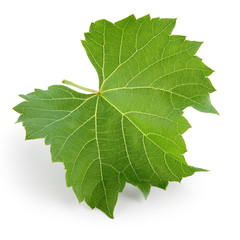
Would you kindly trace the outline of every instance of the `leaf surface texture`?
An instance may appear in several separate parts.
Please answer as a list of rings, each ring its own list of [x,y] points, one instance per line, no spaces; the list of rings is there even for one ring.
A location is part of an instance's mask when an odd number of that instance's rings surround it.
[[[85,39],[82,43],[91,62],[97,71],[99,78],[99,94],[83,94],[61,85],[50,86],[46,91],[37,89],[32,93],[20,96],[26,100],[18,105],[14,109],[21,114],[18,121],[23,123],[26,130],[26,139],[45,138],[45,142],[51,146],[52,162],[63,162],[66,169],[66,176],[67,186],[72,187],[80,202],[84,200],[92,208],[97,207],[112,218],[115,205],[119,194],[123,189],[126,182],[138,187],[147,198],[151,185],[165,189],[170,181],[179,181],[183,178],[203,169],[192,167],[187,164],[183,155],[187,151],[182,135],[190,126],[188,122],[183,116],[183,110],[190,106],[202,112],[217,113],[210,101],[209,94],[215,90],[208,77],[213,71],[202,62],[195,54],[201,45],[201,42],[189,41],[183,36],[171,35],[176,19],[168,19],[152,18],[148,15],[138,19],[132,15],[114,24],[106,20],[100,20],[91,24],[89,32],[85,34]]]

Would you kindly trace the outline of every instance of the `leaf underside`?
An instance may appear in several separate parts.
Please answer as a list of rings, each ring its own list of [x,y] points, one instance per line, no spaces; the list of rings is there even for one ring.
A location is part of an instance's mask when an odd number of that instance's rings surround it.
[[[203,63],[201,59],[195,55],[202,42],[187,41],[184,36],[170,35],[176,23],[176,19],[168,19],[152,18],[148,15],[138,19],[133,15],[113,24],[106,20],[100,20],[91,24],[89,32],[85,34],[85,39],[82,43],[91,62],[97,71],[99,78],[99,94],[83,94],[61,85],[50,86],[46,91],[36,89],[32,93],[20,96],[26,100],[14,108],[20,115],[18,122],[22,122],[26,130],[26,139],[45,138],[46,144],[50,144],[51,153],[53,162],[63,162],[66,169],[66,178],[67,186],[72,187],[79,201],[84,201],[92,208],[97,207],[112,219],[115,205],[118,197],[118,193],[122,191],[126,182],[138,187],[147,198],[151,185],[165,189],[170,181],[179,181],[183,178],[203,169],[192,167],[187,164],[183,155],[186,151],[186,147],[182,135],[190,126],[188,122],[183,116],[183,110],[190,106],[202,112],[217,113],[210,102],[209,93],[215,91],[208,77],[213,71]]]

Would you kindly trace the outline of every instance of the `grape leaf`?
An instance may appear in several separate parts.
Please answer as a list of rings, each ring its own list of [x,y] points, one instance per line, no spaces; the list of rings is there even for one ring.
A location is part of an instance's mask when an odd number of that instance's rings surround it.
[[[45,143],[50,145],[52,162],[63,162],[66,169],[66,177],[67,187],[71,186],[80,202],[84,200],[92,208],[97,207],[112,219],[115,205],[119,194],[124,188],[126,182],[138,187],[146,198],[152,185],[166,190],[169,181],[179,181],[197,171],[204,171],[204,169],[189,166],[182,155],[187,151],[182,135],[190,126],[188,122],[183,116],[183,110],[190,106],[202,112],[218,113],[210,103],[209,93],[215,91],[208,77],[213,71],[202,62],[195,54],[202,43],[186,40],[184,36],[171,35],[177,19],[168,19],[152,18],[148,15],[138,19],[133,15],[113,24],[106,20],[100,20],[91,24],[89,32],[85,34],[85,39],[82,43],[91,62],[97,71],[99,78],[99,91],[84,88],[67,81],[63,81],[84,90],[89,90],[93,94],[83,94],[61,85],[50,86],[46,91],[38,89],[28,95],[19,95],[26,100],[14,108],[20,115],[18,122],[22,122],[26,130],[26,139],[45,138]]]

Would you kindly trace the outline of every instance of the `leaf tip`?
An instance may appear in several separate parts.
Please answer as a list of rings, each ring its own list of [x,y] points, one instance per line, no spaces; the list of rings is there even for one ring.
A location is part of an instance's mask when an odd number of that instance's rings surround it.
[[[220,116],[220,114],[216,109],[216,113],[215,114],[219,116]]]
[[[149,195],[150,194],[144,194],[143,192],[143,194],[145,201],[146,201]]]
[[[107,214],[107,215],[110,219],[114,219],[114,215],[112,214]]]
[[[140,184],[137,186],[142,193],[145,199],[146,201],[148,197],[151,189],[150,183],[149,185],[146,181],[145,183]]]
[[[16,111],[16,106],[15,106],[11,108],[13,109],[12,110]]]
[[[128,18],[134,18],[132,19],[136,20],[136,18],[134,14],[131,14],[131,16],[130,14]]]
[[[218,111],[213,107],[212,108],[212,109],[211,113],[215,114],[219,116],[220,115]]]
[[[115,219],[114,218],[113,210],[109,210],[109,208],[106,212],[106,210],[103,210],[97,207],[99,210],[103,211],[106,215],[107,216],[111,219]]]
[[[171,19],[174,24],[175,27],[177,20],[177,18],[173,18],[169,19],[170,21]]]
[[[195,167],[193,167],[194,172],[208,172],[211,171],[206,169]]]

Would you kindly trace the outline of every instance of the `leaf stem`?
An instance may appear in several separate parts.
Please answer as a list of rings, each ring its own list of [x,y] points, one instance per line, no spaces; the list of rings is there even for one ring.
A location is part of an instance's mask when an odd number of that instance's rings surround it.
[[[93,89],[88,88],[80,86],[79,85],[72,82],[64,79],[63,81],[62,79],[62,83],[73,86],[82,90],[94,93],[98,93],[99,92]]]

